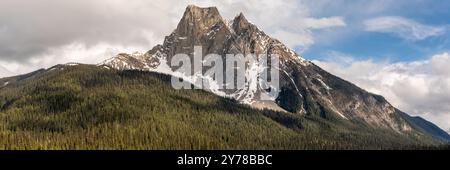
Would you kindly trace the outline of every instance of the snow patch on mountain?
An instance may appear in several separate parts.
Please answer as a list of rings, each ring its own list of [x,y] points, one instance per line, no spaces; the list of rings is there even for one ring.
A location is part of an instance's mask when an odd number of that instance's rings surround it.
[[[324,84],[323,80],[320,78],[315,79],[318,80],[324,88],[328,90],[328,91],[333,89],[331,88],[325,83]]]

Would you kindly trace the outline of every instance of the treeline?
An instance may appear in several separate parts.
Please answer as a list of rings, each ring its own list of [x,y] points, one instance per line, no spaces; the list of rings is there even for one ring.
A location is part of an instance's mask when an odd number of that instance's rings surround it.
[[[223,98],[201,90],[174,90],[170,84],[170,77],[155,73],[135,71],[118,71],[100,67],[84,65],[76,66],[61,66],[49,71],[21,80],[0,89],[0,149],[7,149],[418,149],[431,145],[410,137],[385,131],[370,129],[362,130],[324,120],[313,115],[305,117],[295,114],[265,110],[255,110],[229,99]]]

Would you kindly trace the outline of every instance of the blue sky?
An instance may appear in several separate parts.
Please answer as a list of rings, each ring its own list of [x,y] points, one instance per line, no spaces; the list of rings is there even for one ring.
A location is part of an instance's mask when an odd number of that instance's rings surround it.
[[[422,1],[406,0],[398,0],[396,1],[365,1],[352,4],[348,1],[338,1],[322,6],[322,10],[314,10],[313,14],[315,17],[338,16],[344,16],[347,27],[343,28],[333,28],[322,30],[313,30],[313,34],[317,35],[314,44],[303,53],[304,57],[310,59],[323,59],[328,51],[338,51],[343,53],[350,54],[360,59],[369,58],[379,60],[389,60],[393,62],[406,61],[412,61],[426,58],[440,52],[444,52],[450,50],[450,32],[448,31],[450,23],[450,1],[436,0],[426,0]],[[384,16],[395,16],[414,21],[423,25],[435,27],[443,27],[446,29],[441,35],[428,37],[420,40],[409,40],[399,36],[394,33],[388,33],[369,31],[365,30],[364,22],[370,19]],[[368,11],[354,9],[362,7],[361,3],[367,5],[371,5],[375,4],[382,7],[376,10]],[[299,46],[297,50],[302,49]],[[333,39],[328,38],[333,36]]]
[[[340,16],[345,23],[344,26],[310,30],[315,42],[309,46],[295,46],[296,51],[302,51],[302,56],[313,61],[324,69],[349,81],[371,92],[383,95],[396,107],[410,114],[423,117],[435,123],[445,130],[450,131],[450,32],[450,1],[438,0],[378,0],[352,1],[336,0],[332,1],[324,0],[305,2],[310,10],[310,16],[317,18],[335,16]]]
[[[352,1],[336,0],[332,1],[324,0],[304,2],[309,10],[310,17],[317,18],[336,16],[340,17],[346,26],[332,26],[319,29],[309,29],[313,42],[305,46],[297,44],[294,48],[301,53],[303,57],[313,61],[322,68],[359,86],[371,92],[383,95],[396,107],[410,114],[423,117],[435,123],[444,129],[450,132],[450,54],[450,1],[436,0],[378,0]]]

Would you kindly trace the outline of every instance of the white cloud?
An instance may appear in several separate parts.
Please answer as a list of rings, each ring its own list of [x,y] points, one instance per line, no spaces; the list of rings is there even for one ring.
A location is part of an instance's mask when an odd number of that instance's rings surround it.
[[[271,36],[275,37],[281,41],[289,47],[293,49],[296,47],[301,50],[300,53],[307,50],[311,46],[315,43],[315,35],[313,34],[313,30],[330,28],[341,27],[345,27],[346,25],[345,21],[344,21],[343,17],[338,17],[334,17],[324,18],[313,18],[309,17],[299,18],[288,18],[281,20],[284,23],[280,23],[272,28],[267,29],[270,30],[277,30],[271,32]]]
[[[382,62],[375,62],[371,60],[347,60],[348,62],[337,61],[341,58],[348,58],[348,56],[337,53],[331,53],[330,60],[326,61],[313,61],[318,65],[329,72],[352,82],[366,90],[383,96],[396,107],[410,114],[421,116],[437,124],[444,129],[450,129],[450,67],[450,53],[437,54],[426,60],[409,62],[391,63],[386,61]]]
[[[13,74],[13,73],[9,71],[9,70],[5,68],[0,65],[0,78],[10,76],[14,75]]]
[[[304,19],[304,23],[307,29],[308,28],[315,29],[319,29],[333,27],[341,27],[346,26],[346,24],[343,18],[344,17],[338,17],[334,16],[336,17],[322,18],[317,19],[313,18],[308,18]]]
[[[406,18],[395,16],[385,16],[383,17],[379,17],[367,20],[364,22],[366,31],[380,32],[385,33],[392,33],[404,39],[411,40],[413,41],[426,39],[426,38],[443,34],[445,32],[445,28],[443,27],[425,25],[415,21]]]
[[[327,17],[316,19],[311,15],[309,8],[303,1],[293,0],[281,0],[277,1],[267,0],[225,0],[221,1],[205,0],[190,0],[186,1],[172,0],[135,0],[131,1],[121,0],[99,0],[95,1],[83,0],[56,1],[52,0],[2,0],[0,3],[1,19],[0,32],[0,66],[4,67],[16,74],[22,74],[38,68],[49,67],[57,64],[77,61],[78,62],[89,63],[96,62],[103,58],[103,53],[116,49],[126,52],[132,50],[141,50],[145,52],[158,43],[162,43],[164,36],[168,35],[176,26],[188,4],[193,4],[201,6],[217,6],[224,18],[231,19],[240,12],[244,13],[249,20],[257,25],[264,31],[292,47],[300,47],[300,49],[306,49],[314,43],[314,36],[311,29],[320,29],[346,25],[342,17]]]
[[[301,46],[303,50],[306,50],[310,45],[314,44],[314,38],[309,30],[301,30],[305,32],[303,33],[302,34],[289,32],[290,31],[279,30],[272,34],[272,36],[277,37],[285,44],[290,47]]]

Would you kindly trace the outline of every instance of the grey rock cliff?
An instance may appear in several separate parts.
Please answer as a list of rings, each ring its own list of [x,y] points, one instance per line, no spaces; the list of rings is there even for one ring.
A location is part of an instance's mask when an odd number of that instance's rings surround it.
[[[223,19],[216,7],[202,8],[190,5],[186,10],[176,29],[170,35],[166,37],[163,44],[156,46],[144,54],[121,54],[103,63],[104,64],[117,69],[134,69],[156,71],[171,74],[174,68],[170,67],[168,63],[175,54],[183,53],[192,55],[195,46],[202,46],[203,54],[215,53],[220,55],[229,54],[265,54],[270,55],[277,54],[280,58],[280,92],[278,98],[272,101],[261,101],[256,97],[260,90],[245,89],[238,92],[226,90],[212,91],[216,93],[226,94],[238,100],[259,108],[267,108],[285,111],[303,115],[316,115],[331,121],[340,121],[344,123],[350,123],[360,126],[393,130],[399,133],[409,133],[414,131],[426,133],[415,129],[414,123],[403,116],[388,102],[382,97],[368,92],[348,82],[325,71],[311,62],[303,58],[278,40],[270,37],[256,26],[248,21],[242,13],[230,21]]]

